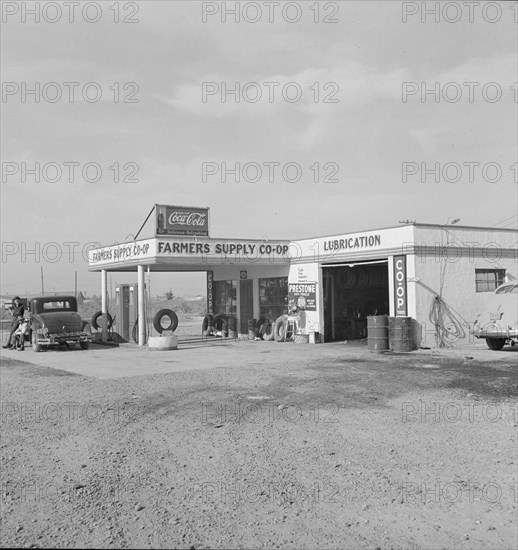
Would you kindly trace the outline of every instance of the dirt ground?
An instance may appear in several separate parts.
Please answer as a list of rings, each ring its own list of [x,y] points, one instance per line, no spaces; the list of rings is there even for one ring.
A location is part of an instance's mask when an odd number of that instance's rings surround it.
[[[518,354],[515,348],[500,352],[456,353],[371,354],[367,349],[330,344],[315,346],[243,341],[223,350],[216,347],[210,354],[228,353],[228,365],[199,370],[102,379],[30,364],[32,351],[3,353],[0,369],[2,413],[1,421],[2,547],[151,548],[313,548],[498,549],[517,548],[518,457],[517,436]],[[67,352],[72,364],[75,354],[91,352]],[[232,346],[239,352],[232,361]]]

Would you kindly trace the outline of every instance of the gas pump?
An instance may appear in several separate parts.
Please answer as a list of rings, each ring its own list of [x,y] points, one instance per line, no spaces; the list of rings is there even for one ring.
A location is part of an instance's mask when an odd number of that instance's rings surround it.
[[[119,284],[116,288],[116,318],[114,323],[114,327],[117,333],[125,340],[129,342],[132,334],[133,328],[138,318],[138,283],[132,284]]]

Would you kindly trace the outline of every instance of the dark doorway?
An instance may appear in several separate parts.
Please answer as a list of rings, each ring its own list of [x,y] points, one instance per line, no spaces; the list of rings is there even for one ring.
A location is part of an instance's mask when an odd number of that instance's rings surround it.
[[[325,266],[323,270],[324,312],[324,337],[326,342],[349,340],[359,340],[367,337],[367,316],[376,315],[389,315],[388,261],[382,260],[375,262]]]
[[[244,280],[240,280],[240,331],[243,335],[248,333],[248,321],[253,318],[253,279],[246,279]]]

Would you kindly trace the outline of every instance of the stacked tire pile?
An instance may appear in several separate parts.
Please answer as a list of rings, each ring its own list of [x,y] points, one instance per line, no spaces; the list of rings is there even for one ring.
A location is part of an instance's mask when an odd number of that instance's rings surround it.
[[[255,339],[269,341],[274,341],[280,342],[286,340],[288,335],[286,334],[287,326],[287,315],[280,315],[273,323],[271,319],[261,318],[255,323],[254,335],[255,333]],[[249,336],[250,338],[250,331]]]
[[[286,333],[288,324],[286,315],[280,315],[273,323],[271,319],[262,317],[257,320],[251,319],[248,323],[248,339],[254,340],[275,341],[280,342],[293,339],[293,334]],[[215,336],[233,338],[237,338],[237,319],[222,314],[214,315],[206,314],[202,323],[202,337]]]

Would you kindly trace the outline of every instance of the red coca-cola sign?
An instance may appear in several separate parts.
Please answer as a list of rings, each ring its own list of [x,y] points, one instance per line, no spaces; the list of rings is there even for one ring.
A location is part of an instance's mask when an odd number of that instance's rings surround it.
[[[156,235],[186,235],[209,236],[209,209],[196,207],[183,207],[167,205],[156,205]]]

